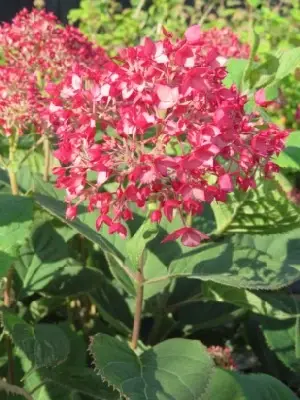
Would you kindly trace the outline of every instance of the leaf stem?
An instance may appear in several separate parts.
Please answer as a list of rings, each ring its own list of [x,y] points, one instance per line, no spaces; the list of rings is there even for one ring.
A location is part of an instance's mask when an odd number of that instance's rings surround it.
[[[48,136],[45,136],[44,142],[44,153],[45,157],[44,172],[44,181],[47,182],[49,181],[50,169],[51,159],[50,146],[50,142]]]
[[[137,288],[137,292],[135,308],[133,331],[131,343],[131,347],[134,351],[137,347],[137,345],[139,338],[141,322],[142,310],[143,306],[144,290],[144,274],[143,270],[144,266],[144,252],[143,252],[140,258],[140,260],[138,270],[136,276]]]
[[[14,195],[18,195],[19,191],[18,192],[18,187],[15,170],[14,162],[14,158],[16,149],[16,145],[14,136],[9,137],[9,157],[8,172],[12,194]]]

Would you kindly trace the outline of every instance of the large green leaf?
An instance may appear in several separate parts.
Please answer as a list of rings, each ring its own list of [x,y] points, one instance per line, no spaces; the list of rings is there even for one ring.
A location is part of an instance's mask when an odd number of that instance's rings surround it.
[[[291,319],[284,321],[265,319],[261,318],[259,322],[267,343],[270,349],[275,352],[277,358],[281,360],[288,368],[297,373],[300,373],[300,358],[297,357],[296,350],[296,345],[297,337],[299,333],[296,329],[296,318]]]
[[[100,316],[118,331],[125,335],[129,335],[131,331],[133,324],[133,320],[128,306],[124,298],[116,288],[103,276],[101,285],[96,289],[90,292],[90,294],[99,311]]]
[[[289,136],[286,142],[286,146],[285,148],[274,160],[280,167],[285,168],[296,170],[300,170],[300,131],[293,131]]]
[[[100,286],[102,282],[102,274],[97,269],[83,267],[69,257],[68,247],[62,236],[57,233],[49,221],[37,227],[30,239],[19,251],[19,258],[15,265],[17,271],[22,281],[22,289],[18,296],[24,297],[39,291],[50,295],[63,296],[67,296],[89,291],[96,287]]]
[[[3,325],[5,329],[10,335],[14,343],[26,356],[36,368],[47,366],[51,366],[56,365],[66,360],[69,353],[70,347],[69,340],[62,330],[57,325],[43,324],[39,324],[32,326],[27,323],[21,318],[16,315],[11,313],[4,309],[2,311]]]
[[[206,299],[218,301],[222,304],[225,302],[230,303],[255,313],[269,317],[280,319],[288,319],[298,314],[298,308],[300,305],[296,300],[289,295],[284,293],[267,293],[259,291],[254,292],[247,290],[224,285],[212,282],[205,282],[203,285],[203,295]]]
[[[0,277],[4,277],[15,258],[17,253],[17,248],[19,247],[29,234],[33,216],[33,204],[32,199],[19,196],[14,196],[7,194],[0,194],[0,266]]]
[[[243,376],[235,372],[226,371],[216,368],[204,346],[198,341],[179,339],[168,340],[157,345],[138,356],[125,344],[114,338],[99,333],[93,339],[90,349],[94,357],[95,367],[102,378],[119,391],[120,395],[131,400],[143,400],[147,399],[164,400],[251,400],[295,400],[296,396],[285,386],[274,378],[263,374]]]
[[[112,337],[102,334],[98,334],[93,339],[90,349],[94,357],[95,366],[102,378],[117,389],[123,396],[127,396],[130,400],[155,399],[172,399],[181,400],[200,399],[209,383],[214,371],[214,364],[203,345],[198,341],[188,341],[181,339],[172,339],[159,344],[138,356],[125,344]]]
[[[257,188],[244,193],[237,192],[231,195],[226,203],[220,203],[214,202],[212,205],[217,223],[217,229],[215,234],[245,232],[267,234],[285,232],[300,226],[300,209],[293,203],[289,200],[277,181],[273,180],[268,180],[260,181]]]
[[[65,216],[66,206],[63,202],[47,196],[39,194],[36,194],[34,197],[35,201],[44,209],[68,225],[77,232],[101,247],[102,250],[107,252],[112,253],[120,258],[124,258],[118,249],[113,245],[102,235],[96,232],[95,229],[90,228],[84,221],[86,217],[86,212],[82,217],[82,222],[79,217],[72,221],[66,219]]]
[[[34,400],[57,400],[78,399],[82,398],[77,396],[87,396],[88,399],[107,400],[118,400],[119,396],[117,392],[110,388],[90,369],[86,367],[77,368],[71,367],[64,369],[60,367],[53,370],[45,369],[43,368],[32,372],[32,365],[28,360],[22,357],[21,360],[22,366],[25,372],[31,371],[25,378],[25,388],[32,393]]]
[[[202,397],[199,397],[199,400],[269,400],[297,400],[296,396],[288,387],[284,385],[278,380],[270,376],[263,374],[255,374],[243,375],[236,372],[221,370],[223,369],[217,369],[212,379],[208,388]]]
[[[276,235],[247,235],[239,234],[217,243],[210,243],[190,252],[175,260],[171,264],[169,270],[169,277],[174,277],[183,276],[221,283],[229,286],[252,289],[256,289],[273,290],[287,286],[299,279],[300,279],[300,229],[295,229],[287,233]]]

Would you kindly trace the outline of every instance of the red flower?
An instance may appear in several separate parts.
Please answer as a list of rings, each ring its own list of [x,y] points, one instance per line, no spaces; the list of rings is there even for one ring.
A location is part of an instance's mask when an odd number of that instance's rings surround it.
[[[180,238],[183,245],[190,247],[194,247],[198,246],[201,242],[201,241],[205,239],[209,239],[209,237],[196,229],[189,227],[183,227],[173,232],[165,237],[162,242],[163,243],[170,241],[176,240]]]

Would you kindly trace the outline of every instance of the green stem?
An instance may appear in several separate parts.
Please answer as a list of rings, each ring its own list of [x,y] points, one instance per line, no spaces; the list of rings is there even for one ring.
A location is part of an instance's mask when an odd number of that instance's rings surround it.
[[[49,181],[50,169],[51,160],[50,145],[49,137],[45,136],[44,143],[44,153],[45,157],[44,172],[44,181],[47,182]]]
[[[144,274],[143,270],[144,266],[144,260],[143,253],[140,258],[140,261],[138,270],[136,276],[137,288],[137,292],[135,308],[133,331],[131,343],[131,347],[134,351],[137,347],[137,346],[139,338],[141,322],[142,310],[143,306],[144,290]]]
[[[9,139],[9,157],[8,172],[12,194],[17,196],[19,192],[18,187],[14,163],[14,159],[16,148],[16,144],[15,137],[12,135]]]

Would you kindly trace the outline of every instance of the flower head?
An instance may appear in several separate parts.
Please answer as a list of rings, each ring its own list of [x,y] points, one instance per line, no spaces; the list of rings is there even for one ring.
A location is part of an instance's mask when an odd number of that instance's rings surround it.
[[[193,216],[202,213],[204,203],[226,200],[228,193],[239,187],[245,190],[255,185],[254,176],[258,168],[269,176],[274,167],[270,160],[273,154],[281,151],[287,134],[274,126],[266,126],[254,115],[246,115],[244,108],[247,98],[241,95],[234,86],[227,88],[221,83],[227,72],[218,59],[218,52],[205,52],[196,32],[188,30],[183,40],[172,41],[169,34],[164,40],[154,42],[147,38],[139,46],[122,49],[117,59],[106,63],[105,68],[94,70],[78,64],[58,85],[50,85],[47,89],[52,99],[48,112],[49,121],[55,129],[58,139],[58,150],[54,153],[63,165],[56,170],[58,187],[66,189],[68,205],[87,201],[89,210],[99,210],[98,227],[106,224],[111,232],[126,236],[125,222],[133,216],[134,207],[145,208],[148,203],[156,203],[156,211],[149,216],[153,222],[159,222],[164,215],[171,222],[177,212],[184,222],[186,215]],[[196,246],[205,236],[191,227],[184,227],[168,236],[165,240],[180,238],[185,245]]]

